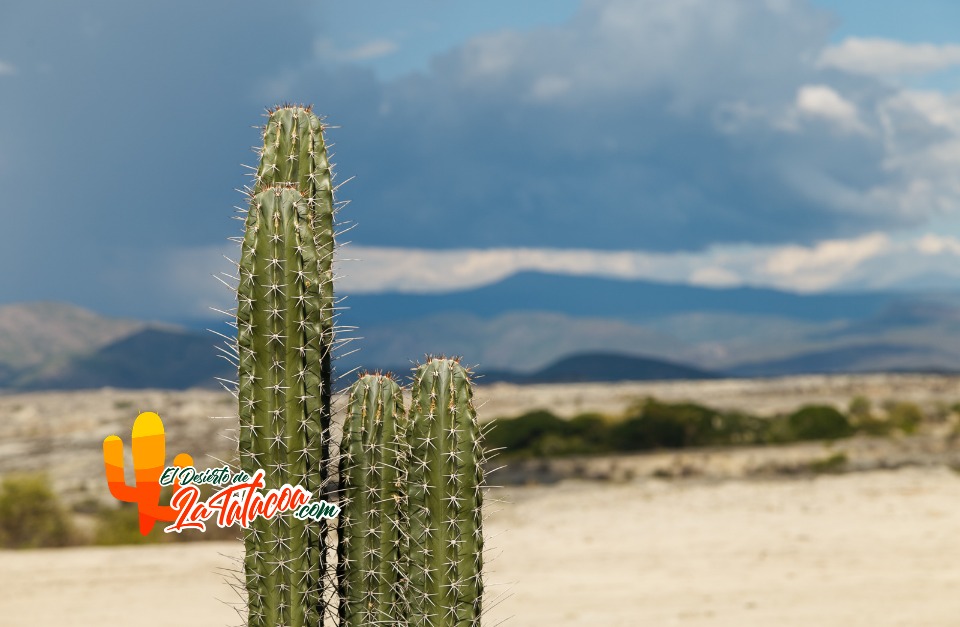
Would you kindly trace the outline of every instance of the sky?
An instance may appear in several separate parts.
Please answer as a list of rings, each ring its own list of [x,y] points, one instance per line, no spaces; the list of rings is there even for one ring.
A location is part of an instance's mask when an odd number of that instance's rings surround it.
[[[282,102],[311,103],[326,119],[344,201],[340,289],[345,293],[449,290],[477,286],[526,270],[635,278],[718,287],[751,285],[798,291],[949,288],[960,283],[960,89],[960,4],[941,0],[729,0],[491,0],[479,4],[432,0],[346,2],[291,0],[269,7],[248,0],[148,3],[93,0],[84,3],[5,1],[0,9],[0,304],[36,300],[68,301],[110,315],[172,320],[202,317],[230,296],[210,275],[225,269],[241,224],[232,220],[266,107]]]

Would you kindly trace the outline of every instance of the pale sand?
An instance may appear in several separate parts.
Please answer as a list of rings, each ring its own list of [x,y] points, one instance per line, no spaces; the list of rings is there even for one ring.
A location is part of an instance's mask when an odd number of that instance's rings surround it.
[[[492,506],[487,522],[490,606],[502,592],[499,604],[489,610],[485,625],[507,624],[519,627],[628,626],[832,627],[949,626],[960,624],[960,476],[946,469],[908,469],[805,479],[725,482],[644,480],[631,483],[565,482],[556,486],[500,489],[498,494],[512,503]],[[231,563],[217,553],[240,554],[236,544],[205,543],[134,548],[0,552],[0,626],[38,626],[206,627],[238,624],[235,613],[216,599],[229,600],[233,593],[215,570]]]

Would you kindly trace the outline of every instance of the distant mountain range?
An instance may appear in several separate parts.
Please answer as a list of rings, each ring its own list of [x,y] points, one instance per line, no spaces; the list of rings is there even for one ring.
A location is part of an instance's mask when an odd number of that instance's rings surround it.
[[[490,285],[456,292],[437,294],[390,293],[349,295],[343,321],[348,324],[364,327],[419,319],[441,312],[460,312],[487,319],[518,311],[535,311],[559,313],[573,317],[605,318],[633,322],[642,322],[682,313],[717,313],[762,316],[784,316],[798,320],[820,322],[841,319],[861,319],[875,314],[907,295],[887,292],[807,294],[796,294],[772,289],[747,287],[711,288],[646,281],[522,272]]]
[[[545,367],[534,372],[526,373],[477,369],[481,376],[478,381],[484,384],[498,382],[523,384],[592,382],[610,382],[648,380],[671,380],[719,378],[724,375],[663,360],[609,353],[584,353],[569,356],[552,363]]]
[[[154,328],[147,326],[123,338],[85,352],[63,357],[49,364],[18,370],[7,368],[0,370],[0,389],[24,391],[51,389],[85,389],[105,387],[182,389],[219,387],[218,379],[231,380],[235,378],[235,370],[229,362],[219,357],[214,347],[218,339],[212,335],[188,331]],[[661,379],[693,379],[716,378],[719,374],[661,360],[613,354],[591,353],[569,356],[542,369],[529,373],[476,368],[479,382],[543,383]],[[407,375],[410,367],[376,369]],[[0,308],[0,317],[4,314],[6,308]]]
[[[887,371],[960,371],[960,295],[949,293],[872,293],[803,295],[755,288],[716,289],[654,283],[525,273],[493,285],[447,294],[350,295],[339,323],[359,327],[336,365],[341,373],[356,367],[387,369],[422,359],[426,353],[458,354],[476,367],[484,382],[508,381],[524,383],[787,375],[801,373]],[[195,322],[188,327],[140,321],[110,319],[71,305],[59,303],[28,303],[0,306],[0,390],[78,389],[105,386],[175,388],[218,386],[216,377],[233,378],[233,368],[213,347],[222,341]],[[229,331],[222,322],[213,328]]]

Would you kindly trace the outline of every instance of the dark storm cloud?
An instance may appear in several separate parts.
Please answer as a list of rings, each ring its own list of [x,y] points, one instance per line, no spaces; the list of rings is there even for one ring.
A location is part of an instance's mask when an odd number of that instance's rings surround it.
[[[0,184],[3,188],[4,227],[0,229],[0,258],[7,269],[16,263],[18,272],[3,272],[0,284],[15,299],[52,297],[90,303],[89,290],[98,291],[101,298],[144,294],[134,282],[156,270],[157,260],[169,248],[221,241],[234,226],[228,215],[241,196],[232,190],[243,184],[241,161],[253,162],[249,147],[256,143],[263,105],[250,88],[256,77],[284,69],[294,57],[310,54],[312,32],[306,3],[289,3],[294,9],[281,19],[270,19],[251,4],[220,1],[143,3],[104,0],[80,3],[9,2],[0,21],[0,59],[16,70],[0,78]],[[112,281],[113,295],[104,294],[104,283]]]

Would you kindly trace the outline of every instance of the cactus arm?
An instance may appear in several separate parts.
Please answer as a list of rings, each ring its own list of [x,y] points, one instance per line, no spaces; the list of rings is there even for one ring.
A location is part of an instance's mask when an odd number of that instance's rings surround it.
[[[410,619],[411,625],[478,627],[480,618],[482,593],[482,554],[483,542],[481,517],[483,473],[479,457],[479,432],[468,373],[457,361],[449,359],[431,359],[415,371],[408,435],[411,451],[409,509],[411,544]]]
[[[241,257],[238,308],[240,446],[241,468],[252,475],[259,468],[265,469],[267,490],[287,483],[302,485],[317,497],[323,486],[321,441],[323,436],[320,355],[326,350],[318,320],[321,307],[319,286],[324,282],[318,267],[311,212],[296,188],[275,186],[255,194],[251,199]],[[274,521],[256,520],[247,538],[246,563],[250,626],[288,624],[294,627],[319,625],[322,522],[284,517]]]
[[[405,580],[408,539],[405,522],[407,446],[405,439],[406,421],[401,388],[392,378],[378,374],[368,374],[361,377],[351,386],[340,449],[340,477],[345,494],[340,516],[338,554],[338,569],[341,627],[360,627],[366,625],[404,625],[406,616]]]
[[[309,229],[314,245],[310,262],[317,264],[320,297],[319,311],[313,312],[320,325],[321,340],[320,365],[320,395],[318,399],[320,411],[320,426],[324,435],[329,432],[331,417],[332,354],[334,298],[333,294],[332,263],[334,252],[334,205],[331,168],[323,136],[323,125],[309,107],[279,107],[272,111],[264,131],[260,162],[255,179],[254,193],[275,185],[294,185],[304,197],[307,209]],[[330,459],[328,446],[312,461],[322,474],[321,481],[326,482],[326,468],[318,459]]]

